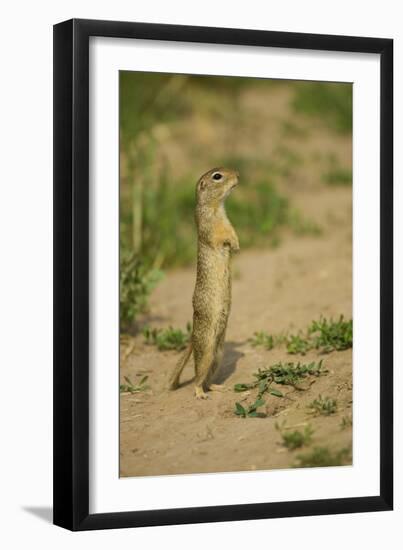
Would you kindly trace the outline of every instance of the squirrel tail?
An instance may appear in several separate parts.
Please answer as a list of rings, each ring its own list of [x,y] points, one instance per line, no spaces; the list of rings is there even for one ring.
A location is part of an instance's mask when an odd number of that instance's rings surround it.
[[[191,341],[187,348],[181,357],[176,366],[170,378],[169,383],[169,389],[172,390],[176,389],[179,385],[180,376],[191,355],[193,350]]]

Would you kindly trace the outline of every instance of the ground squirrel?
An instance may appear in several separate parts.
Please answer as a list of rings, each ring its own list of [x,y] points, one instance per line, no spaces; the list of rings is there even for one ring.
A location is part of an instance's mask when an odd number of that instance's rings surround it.
[[[189,346],[172,374],[169,385],[170,389],[177,389],[182,370],[193,352],[195,367],[195,394],[197,398],[207,398],[206,390],[217,390],[222,388],[211,383],[212,376],[218,368],[222,359],[226,328],[231,305],[231,269],[230,262],[232,253],[239,250],[238,237],[225,212],[224,202],[232,190],[238,183],[238,175],[235,171],[223,168],[215,168],[201,176],[196,187],[196,211],[195,216],[198,235],[197,274],[193,300],[193,328]]]

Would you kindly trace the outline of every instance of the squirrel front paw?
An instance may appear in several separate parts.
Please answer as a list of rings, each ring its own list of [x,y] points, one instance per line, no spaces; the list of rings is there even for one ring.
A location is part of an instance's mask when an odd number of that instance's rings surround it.
[[[232,243],[231,248],[233,252],[238,252],[240,250],[240,246],[238,240]]]
[[[233,252],[238,252],[240,249],[240,247],[238,238],[235,234],[231,240],[230,243],[232,253]]]
[[[227,241],[224,241],[223,246],[230,249],[231,252],[237,252],[240,250],[239,243],[238,241],[229,240],[225,240]]]

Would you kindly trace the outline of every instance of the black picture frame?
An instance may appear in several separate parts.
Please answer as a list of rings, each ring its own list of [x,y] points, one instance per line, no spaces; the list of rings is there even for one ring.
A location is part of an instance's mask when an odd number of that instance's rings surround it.
[[[74,19],[54,25],[54,524],[72,530],[84,530],[224,521],[391,510],[393,506],[393,214],[393,39],[321,35],[222,28],[215,28]],[[263,503],[94,514],[89,513],[89,208],[89,41],[92,36],[187,42],[351,52],[376,53],[381,57],[380,176],[380,241],[381,245],[380,270],[380,490],[378,495],[361,497],[272,503]]]

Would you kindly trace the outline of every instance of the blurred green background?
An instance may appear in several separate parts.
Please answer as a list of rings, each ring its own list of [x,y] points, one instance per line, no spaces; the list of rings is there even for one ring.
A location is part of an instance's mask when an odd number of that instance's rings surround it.
[[[240,172],[240,185],[227,202],[227,212],[240,238],[241,248],[278,246],[289,235],[322,237],[324,227],[317,212],[311,209],[309,196],[326,188],[351,185],[352,84],[272,80],[234,77],[198,76],[120,71],[120,315],[122,331],[134,329],[137,315],[146,309],[148,296],[163,275],[173,269],[191,265],[195,260],[197,242],[194,222],[195,186],[199,175],[216,166],[226,166]]]

